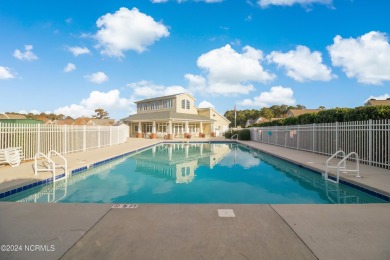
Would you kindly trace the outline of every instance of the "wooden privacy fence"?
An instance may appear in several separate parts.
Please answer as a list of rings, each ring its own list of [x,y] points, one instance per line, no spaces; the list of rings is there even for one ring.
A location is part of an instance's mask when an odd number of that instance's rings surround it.
[[[351,152],[357,152],[362,163],[386,169],[390,169],[390,119],[385,120],[375,120],[335,123],[310,124],[306,125],[277,126],[265,127],[255,127],[251,128],[251,140],[269,144],[275,145],[327,155],[332,155],[338,150],[344,150],[347,154]]]
[[[33,159],[35,154],[39,152],[46,154],[51,150],[55,150],[60,153],[64,154],[96,148],[100,148],[105,146],[109,146],[126,142],[129,136],[129,129],[127,125],[111,126],[97,126],[75,125],[53,125],[31,124],[16,124],[0,123],[0,149],[11,147],[22,147],[22,151],[24,156],[24,160],[29,160]]]

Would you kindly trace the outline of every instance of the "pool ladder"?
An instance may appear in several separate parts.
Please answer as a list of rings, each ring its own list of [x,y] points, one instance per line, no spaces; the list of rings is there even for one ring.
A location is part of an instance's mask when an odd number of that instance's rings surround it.
[[[47,171],[51,171],[53,176],[53,182],[55,182],[64,178],[68,178],[68,168],[67,159],[55,150],[50,150],[47,155],[41,152],[37,153],[34,157],[34,175],[38,175],[39,171],[43,172]],[[56,179],[56,168],[63,168],[64,170],[64,176],[65,177]],[[59,156],[65,162],[62,164],[57,164],[52,160],[52,156]],[[43,164],[44,168],[38,168],[38,159],[42,158],[42,157],[47,161],[43,161]]]
[[[238,134],[234,134],[231,138],[231,140],[238,140]]]
[[[340,175],[340,171],[345,172],[356,172],[356,173],[355,177],[360,178],[360,174],[359,163],[360,163],[359,156],[356,152],[352,152],[346,155],[344,151],[342,150],[338,150],[337,152],[333,154],[330,158],[327,159],[325,166],[325,171],[324,176],[325,180],[335,183],[339,183]],[[355,162],[355,169],[347,169],[346,162],[347,159],[352,158],[352,156],[354,156]],[[330,161],[334,158],[341,155],[341,159],[337,164],[337,165],[330,166]],[[331,168],[335,168],[336,170],[336,178],[329,178],[329,169]]]

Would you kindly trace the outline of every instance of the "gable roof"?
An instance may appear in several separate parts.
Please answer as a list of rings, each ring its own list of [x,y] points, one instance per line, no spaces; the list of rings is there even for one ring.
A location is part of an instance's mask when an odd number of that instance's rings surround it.
[[[75,121],[76,120],[70,119],[63,119],[61,120],[57,120],[53,121],[53,124],[62,125],[73,125]]]
[[[162,112],[134,114],[122,120],[126,122],[137,121],[165,121],[169,120],[178,121],[192,121],[201,122],[199,121],[206,122],[214,122],[215,120],[202,116],[194,114],[176,113],[178,112],[168,111],[160,111]]]
[[[369,105],[373,106],[386,105],[390,105],[390,99],[383,100],[379,100],[371,99],[373,100],[369,100],[364,104],[367,106],[371,106]]]
[[[25,115],[18,114],[8,113],[1,113],[0,115],[0,119],[27,119]]]
[[[171,98],[181,95],[185,94],[189,96],[195,100],[196,100],[191,94],[187,92],[182,92],[184,93],[181,93],[170,95],[163,96],[152,98],[136,101],[133,103],[140,103],[152,101],[161,100],[169,98]]]
[[[101,119],[93,118],[88,121],[88,124],[104,126],[107,126],[114,125],[115,121],[114,119]]]
[[[208,110],[212,111],[211,110],[216,114],[218,115],[226,121],[226,122],[231,123],[231,121],[227,119],[224,115],[220,114],[219,112],[214,109],[216,108],[210,107],[206,108],[196,108],[199,110],[197,111],[202,110]]]
[[[288,115],[291,117],[294,117],[305,114],[312,113],[316,113],[321,111],[324,109],[291,109],[288,111]]]

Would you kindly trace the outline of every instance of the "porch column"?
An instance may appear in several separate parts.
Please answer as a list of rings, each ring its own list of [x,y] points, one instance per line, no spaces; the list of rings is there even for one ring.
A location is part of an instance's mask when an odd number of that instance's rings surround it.
[[[189,156],[189,146],[187,143],[185,146],[185,158],[188,158]]]
[[[211,137],[216,137],[216,133],[214,127],[214,123],[211,123],[210,127]]]
[[[185,128],[184,137],[185,137],[190,134],[189,131],[189,124],[187,120],[185,123]]]
[[[150,138],[153,139],[155,139],[157,137],[156,130],[156,124],[154,120],[153,122],[152,129],[152,133]]]
[[[202,137],[203,135],[203,124],[204,123],[200,122],[200,128],[199,133],[199,137]]]
[[[142,127],[141,122],[138,122],[138,125],[137,138],[142,138]]]
[[[173,139],[172,128],[172,121],[170,120],[168,124],[168,134],[167,138],[168,140],[172,140]]]
[[[168,148],[168,151],[169,161],[172,161],[172,154],[173,148],[173,144],[170,144]]]

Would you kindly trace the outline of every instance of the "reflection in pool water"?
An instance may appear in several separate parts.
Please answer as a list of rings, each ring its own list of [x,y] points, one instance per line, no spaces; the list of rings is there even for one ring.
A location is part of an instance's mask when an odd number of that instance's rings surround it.
[[[367,194],[341,184],[335,184],[327,182],[319,175],[277,158],[231,143],[217,143],[213,144],[205,143],[169,143],[155,146],[132,155],[86,171],[65,180],[32,189],[6,198],[10,201],[37,202],[112,203],[275,203],[370,203],[383,201]]]

